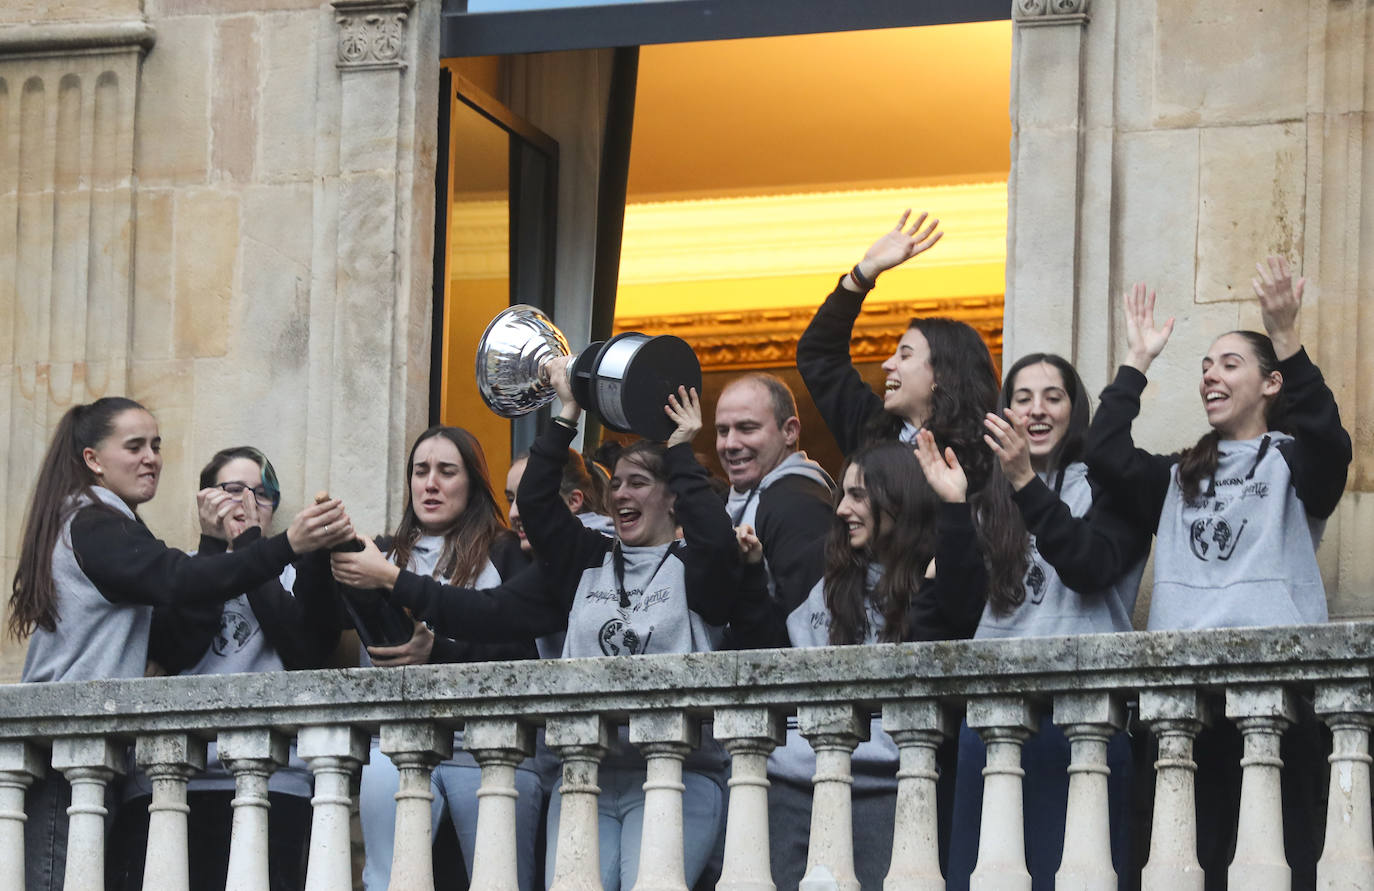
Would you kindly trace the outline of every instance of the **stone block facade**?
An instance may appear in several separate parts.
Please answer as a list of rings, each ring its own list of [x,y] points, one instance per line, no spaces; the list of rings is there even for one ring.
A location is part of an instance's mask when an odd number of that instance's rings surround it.
[[[440,0],[19,0],[0,7],[0,412],[5,418],[0,503],[0,567],[10,579],[35,468],[53,425],[68,405],[122,392],[148,403],[160,420],[166,464],[160,497],[142,511],[151,527],[174,543],[193,540],[195,471],[216,448],[251,441],[275,459],[284,487],[283,511],[294,511],[319,488],[344,496],[361,529],[382,529],[395,519],[406,444],[427,421]],[[1374,614],[1374,552],[1374,407],[1374,363],[1358,359],[1374,332],[1365,218],[1364,148],[1374,137],[1365,109],[1372,34],[1367,4],[1335,0],[1260,4],[1244,0],[1015,0],[1005,355],[1050,348],[1073,358],[1093,391],[1105,384],[1123,350],[1116,295],[1136,279],[1148,281],[1180,324],[1146,394],[1141,440],[1152,449],[1176,449],[1205,429],[1195,392],[1198,359],[1217,332],[1258,323],[1247,281],[1254,261],[1272,251],[1289,255],[1312,280],[1303,339],[1335,388],[1357,448],[1349,493],[1328,528],[1322,558],[1334,616]],[[23,648],[0,643],[0,678],[16,678]],[[585,185],[566,178],[563,193],[586,194]]]

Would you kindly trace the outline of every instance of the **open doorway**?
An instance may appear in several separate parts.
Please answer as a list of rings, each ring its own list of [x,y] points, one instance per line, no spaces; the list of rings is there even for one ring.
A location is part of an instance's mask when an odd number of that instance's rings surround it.
[[[890,272],[868,301],[855,333],[853,354],[873,379],[911,315],[951,315],[974,325],[1000,361],[1010,130],[1008,115],[1012,26],[1004,14],[994,21],[640,46],[631,95],[632,117],[614,121],[606,113],[610,50],[520,54],[445,62],[483,72],[487,91],[549,131],[563,153],[558,190],[558,301],[547,302],[577,350],[581,320],[568,320],[569,301],[590,301],[606,255],[619,267],[611,276],[614,317],[596,337],[626,330],[676,334],[691,343],[703,362],[708,422],[719,390],[728,377],[751,368],[771,370],[788,380],[798,394],[804,428],[803,446],[834,471],[840,456],[794,373],[795,339],[834,283],[906,206],[927,207],[940,216],[948,237],[918,264]],[[608,143],[627,135],[628,152],[619,160],[623,191],[607,199]],[[473,331],[443,331],[442,338],[476,338],[494,306],[451,315]],[[506,436],[487,447],[497,477],[519,437]],[[570,287],[565,272],[594,255],[597,268],[583,286]],[[570,115],[565,100],[590,97],[601,118]],[[714,469],[714,448],[708,428],[696,446]],[[610,246],[601,225],[608,210],[618,215]],[[593,210],[580,224],[568,225],[569,207]],[[655,11],[692,4],[675,0],[646,6]],[[575,10],[551,10],[548,16],[581,14]],[[563,254],[578,243],[573,264]]]

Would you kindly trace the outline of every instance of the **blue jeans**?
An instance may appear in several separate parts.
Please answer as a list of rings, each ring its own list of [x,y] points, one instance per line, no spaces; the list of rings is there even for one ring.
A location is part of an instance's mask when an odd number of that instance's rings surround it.
[[[645,771],[602,767],[599,777],[601,792],[598,803],[598,824],[601,883],[604,891],[619,891],[632,888],[637,880],[643,823]],[[693,771],[683,771],[684,878],[689,888],[695,884],[711,855],[724,820],[722,787],[709,776]],[[550,801],[547,829],[546,887],[553,882],[559,819],[561,812],[561,780]]]
[[[366,891],[385,891],[389,883],[394,842],[396,806],[395,795],[399,787],[399,773],[393,762],[374,745],[368,764],[363,769],[360,795],[360,816],[365,854],[363,880]],[[431,774],[431,790],[435,796],[431,808],[431,835],[437,830],[446,807],[455,828],[468,876],[472,874],[476,837],[480,767],[446,761],[437,766]],[[520,768],[515,771],[517,788],[516,828],[518,881],[521,891],[533,891],[536,843],[542,806],[542,786],[536,772]]]

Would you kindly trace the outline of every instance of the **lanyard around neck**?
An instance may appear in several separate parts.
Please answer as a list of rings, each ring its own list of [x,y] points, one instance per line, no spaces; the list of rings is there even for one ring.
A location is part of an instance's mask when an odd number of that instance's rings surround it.
[[[629,597],[624,585],[625,565],[621,542],[617,538],[612,548],[613,567],[619,598],[619,604],[621,608],[629,608],[630,604]],[[661,569],[670,555],[677,549],[678,543],[675,539],[667,548],[652,572],[648,577],[649,581],[653,579]]]

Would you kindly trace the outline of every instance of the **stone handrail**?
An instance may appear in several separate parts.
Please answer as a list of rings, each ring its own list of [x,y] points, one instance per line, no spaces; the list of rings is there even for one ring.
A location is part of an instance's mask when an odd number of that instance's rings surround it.
[[[595,770],[616,723],[630,722],[630,738],[648,754],[653,807],[666,817],[645,834],[642,864],[678,863],[662,852],[681,851],[681,792],[673,793],[697,720],[710,719],[733,764],[722,889],[769,889],[766,756],[782,739],[782,717],[793,715],[819,755],[808,876],[834,876],[820,887],[854,888],[848,797],[849,754],[867,731],[867,714],[877,712],[901,751],[894,851],[887,889],[944,887],[934,849],[934,749],[964,715],[988,744],[983,835],[974,887],[1030,888],[1021,841],[1020,747],[1045,713],[1064,729],[1073,750],[1068,820],[1070,829],[1106,825],[1106,738],[1121,726],[1123,700],[1132,698],[1160,741],[1150,859],[1141,877],[1144,888],[1201,887],[1192,804],[1192,742],[1205,722],[1229,717],[1245,737],[1243,808],[1231,881],[1286,887],[1279,808],[1277,745],[1297,695],[1310,696],[1335,736],[1327,836],[1319,871],[1321,887],[1374,887],[1374,846],[1370,831],[1369,728],[1374,719],[1374,623],[786,650],[148,679],[0,687],[0,890],[22,887],[23,790],[47,770],[61,770],[74,785],[67,887],[101,887],[103,787],[122,766],[130,742],[154,784],[148,863],[161,871],[159,889],[185,888],[185,781],[205,759],[204,741],[214,739],[238,783],[229,886],[256,887],[266,868],[266,782],[292,736],[316,777],[308,888],[348,886],[349,783],[375,731],[401,774],[393,888],[430,888],[428,776],[457,727],[484,771],[473,888],[510,888],[514,874],[514,765],[529,752],[533,728],[545,727],[547,745],[564,760],[564,799],[554,889],[596,888]],[[1068,832],[1059,883],[1076,887],[1115,887],[1106,832]],[[670,868],[640,877],[637,889],[686,887]]]

